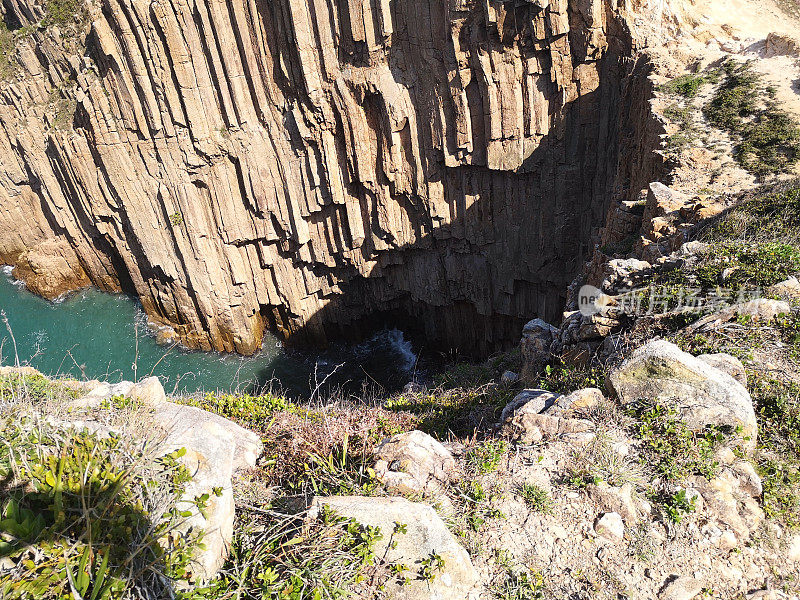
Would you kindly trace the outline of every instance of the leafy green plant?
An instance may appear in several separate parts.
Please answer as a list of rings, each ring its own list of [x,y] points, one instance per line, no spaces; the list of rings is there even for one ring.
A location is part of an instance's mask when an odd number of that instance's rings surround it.
[[[474,479],[467,482],[461,481],[454,491],[461,510],[458,515],[458,519],[463,520],[470,531],[478,531],[488,518],[504,518],[503,513],[491,505],[496,496],[492,490],[488,490],[481,484]],[[467,533],[456,526],[456,532],[465,537]]]
[[[427,581],[432,581],[440,574],[444,571],[445,565],[444,557],[434,552],[421,561],[420,577]]]
[[[662,90],[668,93],[676,94],[688,98],[692,98],[696,96],[699,91],[708,81],[703,75],[687,74],[675,78],[660,87]]]
[[[756,175],[762,176],[789,171],[800,158],[800,129],[795,119],[779,107],[774,90],[765,87],[749,63],[741,63],[729,58],[723,65],[725,79],[704,109],[705,116],[714,124],[727,131],[739,141],[735,156],[742,166]]]
[[[182,213],[178,212],[170,214],[169,219],[171,224],[176,227],[182,225],[184,221]]]
[[[708,427],[701,431],[693,431],[677,418],[676,411],[657,402],[639,402],[628,408],[629,414],[636,419],[632,427],[634,433],[641,441],[642,463],[669,480],[682,480],[691,475],[696,474],[711,478],[716,474],[718,464],[714,457],[715,449],[724,439],[723,433],[718,429]]]
[[[605,371],[603,367],[580,367],[568,365],[564,362],[553,365],[546,365],[543,376],[538,379],[537,386],[548,391],[559,393],[569,393],[578,389],[590,387],[603,387],[605,378]]]
[[[544,591],[545,591],[544,580],[540,572],[517,566],[506,566],[499,577],[499,581],[495,582],[491,589],[492,597],[496,600],[540,600],[545,598]]]
[[[553,502],[547,490],[535,484],[526,482],[518,487],[517,492],[523,499],[530,508],[536,512],[547,513],[551,513],[553,506]]]
[[[384,536],[378,527],[363,527],[353,520],[344,518],[323,505],[316,519],[308,520],[304,513],[294,515],[275,511],[270,508],[246,515],[244,522],[240,521],[232,544],[230,556],[220,575],[207,588],[196,593],[200,598],[269,598],[292,600],[345,599],[362,586],[374,591],[385,583],[387,577],[406,576],[407,567],[399,565],[382,565],[380,557],[375,555],[375,546]]]
[[[45,5],[46,16],[45,19],[46,24],[66,25],[76,20],[81,14],[82,8],[79,0],[46,0]]]
[[[569,469],[562,482],[565,485],[574,489],[582,490],[591,484],[598,485],[603,479],[586,469]]]
[[[12,59],[15,48],[15,42],[13,33],[8,28],[4,22],[0,19],[0,78],[10,77],[13,73]]]
[[[103,599],[120,597],[126,591],[163,586],[168,580],[187,581],[192,579],[192,555],[202,542],[198,534],[178,529],[186,514],[176,507],[189,475],[178,462],[179,452],[156,458],[146,455],[140,445],[128,446],[122,438],[112,434],[101,438],[84,431],[62,431],[32,418],[13,415],[3,423],[7,437],[0,456],[0,471],[18,484],[6,490],[0,522],[0,555],[10,557],[17,566],[0,576],[0,595],[12,598],[65,598],[76,590],[84,598]],[[158,500],[151,492],[159,489]]]
[[[676,524],[681,522],[686,515],[693,513],[696,509],[696,497],[688,498],[686,490],[680,489],[671,494],[662,494],[654,495],[653,498],[662,508],[669,521]]]
[[[467,463],[479,474],[486,474],[494,472],[498,469],[504,455],[507,449],[507,443],[503,440],[486,440],[471,447],[466,453]]]

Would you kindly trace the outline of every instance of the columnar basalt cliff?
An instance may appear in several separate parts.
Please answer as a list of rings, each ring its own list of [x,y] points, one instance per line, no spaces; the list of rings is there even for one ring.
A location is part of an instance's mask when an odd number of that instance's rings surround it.
[[[654,176],[645,61],[638,57],[625,20],[632,3],[618,0],[204,0],[104,0],[87,6],[83,24],[51,25],[35,0],[3,0],[4,19],[9,29],[19,28],[0,90],[0,255],[33,290],[49,297],[86,284],[136,294],[153,321],[173,325],[185,342],[194,347],[251,353],[268,327],[287,339],[320,343],[343,334],[355,334],[369,315],[401,315],[415,320],[430,339],[480,354],[518,338],[522,322],[536,315],[555,319],[562,309],[566,288],[591,252],[594,237],[613,197],[633,195]]]

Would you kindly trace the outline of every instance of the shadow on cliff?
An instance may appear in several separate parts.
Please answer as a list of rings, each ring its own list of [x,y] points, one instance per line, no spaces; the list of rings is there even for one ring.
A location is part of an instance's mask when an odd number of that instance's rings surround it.
[[[341,292],[302,325],[279,308],[262,312],[271,331],[282,331],[287,349],[327,347],[329,340],[363,341],[378,331],[400,330],[418,353],[420,349],[433,362],[451,359],[483,359],[495,352],[509,349],[518,343],[524,323],[536,317],[559,323],[568,286],[589,258],[612,198],[627,195],[635,177],[623,173],[622,182],[619,177],[620,140],[635,140],[629,106],[620,100],[621,86],[611,84],[574,100],[563,119],[524,160],[517,171],[500,171],[478,166],[430,167],[429,183],[441,183],[451,212],[445,223],[433,223],[428,208],[409,201],[401,203],[411,223],[418,223],[413,243],[378,252],[373,237],[381,237],[370,203],[362,200],[362,213],[373,230],[360,249],[364,262],[378,258],[379,263],[368,277],[338,271]],[[264,382],[276,371],[273,362],[263,368]],[[621,73],[609,73],[605,79],[620,81]],[[363,189],[350,191],[362,198],[370,194]]]

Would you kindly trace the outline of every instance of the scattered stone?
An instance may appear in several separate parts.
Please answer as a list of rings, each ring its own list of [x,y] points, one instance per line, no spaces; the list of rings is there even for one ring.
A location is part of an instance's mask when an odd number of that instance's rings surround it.
[[[430,496],[438,496],[443,490],[445,485],[458,479],[455,460],[451,453],[438,441],[421,431],[416,430],[409,432],[395,435],[381,443],[375,450],[376,463],[375,470],[378,479],[390,489],[405,494],[422,494]]]
[[[697,358],[718,369],[730,375],[746,388],[747,386],[747,377],[745,368],[741,361],[737,358],[728,354],[722,353],[717,353],[713,354],[707,354],[699,355]]]
[[[509,370],[503,372],[500,378],[500,384],[506,386],[511,386],[517,383],[520,378],[518,374]]]
[[[624,537],[624,533],[625,529],[622,517],[617,512],[610,512],[602,514],[595,522],[594,527],[596,534],[615,542],[622,541]]]
[[[469,596],[478,579],[478,574],[472,563],[469,555],[454,537],[432,507],[418,503],[413,503],[403,498],[387,497],[314,497],[309,514],[309,518],[316,518],[322,505],[327,506],[340,516],[353,519],[365,526],[379,527],[384,538],[376,543],[374,553],[392,563],[404,563],[410,570],[408,584],[401,586],[394,582],[387,586],[388,597],[392,600],[463,600]],[[422,580],[418,575],[420,563],[434,553],[442,557],[445,565],[432,581]],[[407,525],[407,533],[392,535],[396,523]],[[397,545],[390,546],[390,540]]]
[[[708,248],[708,244],[695,240],[693,241],[687,242],[682,245],[678,252],[679,256],[691,256],[704,253]]]
[[[526,410],[526,404],[504,422],[502,433],[511,439],[523,444],[531,444],[558,437],[565,437],[567,441],[581,445],[591,442],[595,436],[594,432],[595,426],[591,421],[580,419],[562,418],[544,414],[540,414]],[[577,434],[590,434],[588,435],[575,435]]]
[[[603,402],[605,397],[602,391],[596,388],[586,388],[584,389],[576,390],[565,396],[559,396],[551,406],[545,408],[544,412],[547,414],[560,417],[571,417],[577,414],[585,414],[597,407]]]
[[[662,589],[659,595],[659,600],[691,600],[702,592],[704,585],[701,581],[692,577],[678,577],[668,582]]]
[[[505,406],[501,414],[501,423],[505,423],[508,418],[514,413],[523,414],[539,414],[555,404],[562,396],[546,390],[536,389],[526,389],[516,395],[512,401]]]
[[[402,393],[407,395],[420,394],[424,393],[426,391],[426,387],[416,382],[412,381],[405,384],[403,388]]]
[[[619,514],[625,522],[630,525],[636,522],[638,517],[636,506],[633,500],[633,487],[629,484],[619,487],[612,486],[605,482],[601,482],[597,484],[590,484],[586,487],[586,491],[589,497],[602,509],[611,513]]]
[[[639,348],[621,365],[609,374],[607,384],[624,405],[644,399],[654,399],[676,410],[681,420],[689,427],[696,430],[709,425],[740,427],[748,447],[754,449],[757,433],[757,427],[755,413],[750,395],[744,387],[730,375],[683,351],[672,343],[662,340],[655,340]]]
[[[764,55],[767,59],[776,56],[789,56],[796,57],[800,52],[800,40],[787,34],[782,33],[770,32],[765,40]]]
[[[610,294],[623,289],[629,289],[636,286],[642,282],[644,278],[650,275],[652,271],[652,263],[634,258],[627,259],[613,259],[608,262],[604,269],[604,273],[605,277],[601,286],[603,291]]]

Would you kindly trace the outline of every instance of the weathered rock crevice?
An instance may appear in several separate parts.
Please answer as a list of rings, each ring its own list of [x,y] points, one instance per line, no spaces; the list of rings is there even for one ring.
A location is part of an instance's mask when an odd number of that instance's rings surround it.
[[[648,65],[627,25],[636,3],[610,0],[536,0],[532,2],[297,0],[209,2],[106,0],[88,7],[89,23],[68,36],[66,27],[36,28],[15,40],[14,73],[0,82],[0,255],[34,291],[51,297],[91,282],[106,290],[135,293],[154,322],[172,325],[188,346],[253,353],[267,327],[291,342],[320,344],[338,336],[357,336],[375,317],[399,316],[413,320],[431,341],[480,355],[516,341],[523,323],[535,315],[557,320],[569,284],[590,256],[611,202],[632,198],[658,175],[658,132],[650,117]],[[4,19],[29,27],[42,13],[32,2],[6,0]]]

